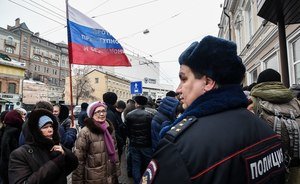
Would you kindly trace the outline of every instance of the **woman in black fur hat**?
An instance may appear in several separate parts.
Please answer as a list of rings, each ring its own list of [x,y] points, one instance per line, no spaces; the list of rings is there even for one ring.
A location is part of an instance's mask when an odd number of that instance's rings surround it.
[[[58,133],[58,123],[52,112],[42,109],[38,109],[31,112],[27,125],[29,130],[28,135],[25,136],[26,144],[13,151],[10,156],[9,169],[9,183],[59,183],[64,184],[68,182],[66,176],[70,174],[73,170],[77,168],[78,161],[75,155],[69,150],[59,144],[60,139]]]

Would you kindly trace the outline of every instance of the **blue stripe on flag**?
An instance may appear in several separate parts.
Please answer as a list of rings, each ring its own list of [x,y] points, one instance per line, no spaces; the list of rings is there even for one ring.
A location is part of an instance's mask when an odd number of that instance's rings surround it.
[[[122,47],[114,37],[104,29],[95,29],[83,26],[75,23],[69,20],[68,19],[68,23],[70,34],[68,35],[69,37],[69,41],[82,45],[86,46],[90,46],[96,48],[117,49],[123,49]]]

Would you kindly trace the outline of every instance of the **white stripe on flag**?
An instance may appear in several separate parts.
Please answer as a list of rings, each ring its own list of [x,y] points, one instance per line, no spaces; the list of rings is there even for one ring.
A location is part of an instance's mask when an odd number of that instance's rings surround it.
[[[69,5],[68,6],[69,13],[68,16],[69,14],[68,20],[83,26],[97,29],[103,29],[103,27],[101,26],[96,22],[79,11],[75,9]]]

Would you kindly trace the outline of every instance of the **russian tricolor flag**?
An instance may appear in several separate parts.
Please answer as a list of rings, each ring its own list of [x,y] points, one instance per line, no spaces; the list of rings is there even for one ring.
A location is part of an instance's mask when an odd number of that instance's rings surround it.
[[[68,37],[68,47],[70,60],[70,64],[92,65],[107,66],[131,66],[131,65],[127,57],[124,53],[122,46],[118,42],[113,36],[97,23],[90,18],[85,15],[67,4],[68,14],[67,13],[68,21],[67,19]]]

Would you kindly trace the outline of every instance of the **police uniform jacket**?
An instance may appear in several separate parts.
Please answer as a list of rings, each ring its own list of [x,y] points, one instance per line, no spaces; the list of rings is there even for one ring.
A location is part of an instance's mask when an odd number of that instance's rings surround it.
[[[143,183],[175,183],[179,184],[183,183],[228,184],[255,183],[270,183],[275,184],[284,182],[284,174],[283,151],[279,136],[275,134],[269,126],[245,108],[247,101],[239,86],[235,88],[220,89],[209,92],[196,99],[190,107],[186,111],[173,125],[160,142],[156,151],[142,179]]]

